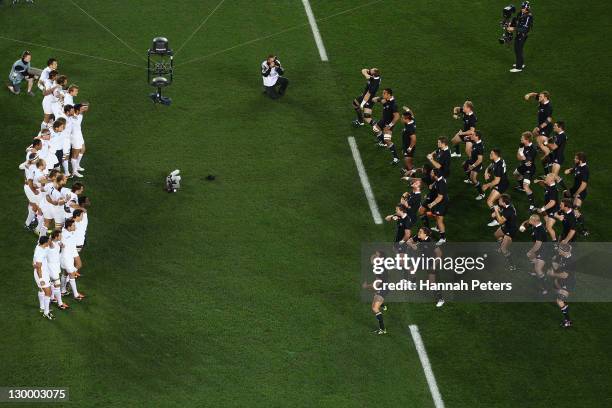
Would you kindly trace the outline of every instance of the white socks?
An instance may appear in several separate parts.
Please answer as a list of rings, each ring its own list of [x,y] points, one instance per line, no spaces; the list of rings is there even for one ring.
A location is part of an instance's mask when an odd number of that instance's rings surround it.
[[[42,310],[44,310],[44,301],[45,295],[44,297],[44,292],[40,291],[37,292],[38,296],[39,304],[39,308]]]
[[[44,308],[44,314],[46,315],[50,314],[49,313],[50,297],[49,297],[45,295],[44,298],[44,305],[43,310]]]
[[[71,159],[72,168],[73,174],[77,172],[78,170],[78,159],[73,159],[75,158]]]
[[[62,297],[60,289],[60,287],[55,287],[54,285],[53,289],[53,293],[58,303],[58,306],[60,306],[63,304]]]
[[[68,281],[66,275],[62,274],[60,278],[61,286],[61,292],[66,292],[66,288]]]
[[[69,175],[69,161],[67,160],[63,160],[62,163],[63,168],[64,172],[64,174]],[[75,170],[77,169],[72,169]]]
[[[73,293],[73,295],[75,298],[79,296],[79,294],[77,290],[76,282],[75,278],[70,278],[70,283]]]
[[[33,211],[31,206],[29,204],[28,206],[28,215],[26,219],[25,224],[26,227],[30,225],[33,221],[36,216],[35,212]]]
[[[80,165],[80,163],[83,157],[83,154],[81,153],[79,153],[77,161],[77,168],[78,168],[82,167]]]

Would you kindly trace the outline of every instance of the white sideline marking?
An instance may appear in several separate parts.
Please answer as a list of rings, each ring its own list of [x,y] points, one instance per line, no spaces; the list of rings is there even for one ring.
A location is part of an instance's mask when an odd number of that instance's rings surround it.
[[[328,58],[324,44],[319,31],[317,23],[310,5],[309,0],[302,0],[308,19],[309,23],[311,27],[316,44],[320,55],[321,61],[327,62]]]
[[[423,368],[426,379],[436,408],[444,408],[444,403],[438,388],[432,368],[430,364],[428,356],[417,325],[409,325],[410,331],[419,356],[420,361]]]
[[[352,137],[348,137],[348,142],[350,146],[352,153],[364,191],[367,200],[374,220],[375,224],[382,224],[382,218],[375,200],[373,192],[366,172],[354,137],[350,136]]]

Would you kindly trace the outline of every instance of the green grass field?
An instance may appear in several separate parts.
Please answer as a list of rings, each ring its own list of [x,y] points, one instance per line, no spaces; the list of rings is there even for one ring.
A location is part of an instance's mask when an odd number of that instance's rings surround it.
[[[535,126],[536,106],[521,99],[527,91],[550,90],[557,118],[567,121],[569,140],[566,157],[581,149],[588,153],[592,176],[584,209],[593,241],[606,241],[612,224],[609,209],[609,121],[612,93],[611,2],[587,0],[576,4],[534,1],[535,26],[526,47],[526,71],[511,75],[512,51],[497,44],[502,1],[443,2],[386,0],[345,13],[368,0],[311,0],[330,62],[321,62],[301,1],[227,0],[176,56],[175,82],[168,90],[173,106],[152,105],[146,80],[146,51],[153,36],[166,35],[177,50],[219,2],[215,0],[152,1],[76,1],[80,6],[142,55],[137,56],[70,2],[37,1],[37,5],[0,6],[0,54],[5,75],[24,48],[33,51],[33,66],[42,66],[50,55],[59,59],[61,71],[81,87],[80,99],[92,102],[83,126],[88,153],[84,156],[86,194],[93,199],[80,288],[88,297],[52,322],[39,318],[30,264],[35,236],[22,230],[27,208],[18,165],[42,118],[41,98],[0,92],[1,173],[7,178],[1,195],[0,258],[3,286],[0,308],[0,386],[70,387],[70,407],[434,407],[408,325],[418,324],[446,407],[600,407],[612,405],[610,304],[572,304],[573,329],[559,330],[560,314],[555,304],[448,304],[438,311],[430,304],[393,304],[385,319],[390,335],[380,338],[367,333],[376,326],[368,304],[359,301],[361,243],[392,240],[394,225],[374,225],[346,140],[355,135],[382,214],[390,214],[405,186],[389,163],[390,155],[377,149],[368,130],[350,127],[354,115],[350,102],[362,89],[361,67],[379,66],[385,87],[393,87],[399,104],[412,106],[418,121],[417,163],[422,163],[440,135],[451,136],[460,125],[450,117],[450,108],[470,98],[474,102],[487,147],[498,146],[507,152],[510,168],[520,133]],[[449,241],[492,241],[485,204],[473,201],[473,190],[461,184],[460,163],[454,160],[450,191],[453,206],[446,222]],[[269,52],[278,53],[291,83],[287,95],[276,102],[261,95],[259,65]],[[174,168],[182,169],[183,189],[173,196],[162,192],[163,177]],[[132,64],[124,65],[69,53],[65,50]],[[517,197],[521,218],[526,216],[526,199]],[[214,183],[204,180],[209,173],[218,176]]]

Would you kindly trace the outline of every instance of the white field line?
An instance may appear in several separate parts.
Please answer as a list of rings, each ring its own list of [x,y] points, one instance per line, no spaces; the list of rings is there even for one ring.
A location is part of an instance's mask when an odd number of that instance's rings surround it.
[[[348,142],[350,146],[352,153],[358,172],[364,192],[370,208],[373,219],[375,224],[382,224],[382,219],[366,172],[354,137],[350,136],[352,137],[348,137]]]
[[[317,22],[314,16],[309,0],[302,0],[308,19],[309,23],[311,27],[314,38],[320,55],[321,61],[327,62],[328,58],[325,47],[318,28]]]
[[[410,325],[409,327],[413,341],[416,347],[419,358],[434,402],[435,408],[444,408],[444,403],[438,388],[432,368],[422,339],[417,325]]]

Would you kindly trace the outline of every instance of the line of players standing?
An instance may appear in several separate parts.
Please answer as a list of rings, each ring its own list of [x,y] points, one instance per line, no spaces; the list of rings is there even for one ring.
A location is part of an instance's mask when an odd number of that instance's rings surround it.
[[[24,225],[26,230],[35,232],[38,238],[33,257],[34,278],[37,288],[40,312],[43,317],[50,320],[56,318],[50,310],[50,304],[56,304],[59,310],[66,310],[70,306],[63,301],[70,293],[76,301],[82,301],[86,295],[78,291],[76,282],[82,266],[81,251],[85,243],[88,221],[89,199],[83,195],[85,188],[82,182],[73,182],[71,188],[67,186],[69,179],[82,178],[84,169],[80,164],[86,149],[81,128],[84,113],[88,111],[88,103],[75,103],[74,98],[78,95],[79,86],[69,85],[67,77],[58,73],[58,60],[51,58],[39,77],[38,86],[43,95],[42,103],[44,118],[37,135],[26,149],[26,161],[18,167],[25,172],[24,191],[28,201],[28,214]]]
[[[472,101],[466,101],[452,110],[453,119],[462,119],[463,127],[449,140],[445,137],[438,137],[436,149],[427,155],[425,164],[418,168],[413,167],[417,141],[414,111],[404,105],[400,114],[392,89],[386,87],[380,96],[376,96],[381,82],[380,72],[376,67],[360,71],[367,81],[364,92],[352,102],[357,118],[353,123],[356,127],[371,126],[379,146],[388,148],[392,155],[392,165],[398,165],[400,161],[392,136],[393,130],[399,120],[403,123],[401,152],[404,159],[402,179],[410,183],[411,191],[402,194],[393,214],[386,216],[386,221],[397,223],[396,240],[400,245],[434,241],[433,232],[438,232],[437,247],[446,243],[445,216],[449,207],[448,183],[452,158],[461,158],[460,146],[464,142],[467,158],[462,164],[465,183],[475,188],[477,201],[485,199],[491,215],[490,227],[498,227],[494,234],[510,270],[516,269],[509,246],[518,233],[530,228],[534,245],[527,255],[534,268],[533,274],[539,278],[543,294],[547,291],[545,282],[547,274],[555,280],[559,296],[557,301],[564,315],[562,327],[571,327],[566,299],[574,284],[573,277],[558,268],[570,270],[572,245],[579,233],[587,237],[582,206],[587,196],[589,173],[586,154],[582,152],[575,153],[573,166],[560,172],[565,160],[565,149],[568,139],[563,121],[554,121],[552,105],[548,91],[527,93],[523,98],[527,101],[534,99],[538,102],[538,124],[533,130],[522,133],[516,156],[519,164],[512,174],[517,180],[515,190],[527,196],[531,217],[520,224],[509,192],[510,184],[507,166],[500,149],[494,148],[489,151],[490,164],[484,166],[485,146],[482,132],[477,129],[477,119]],[[538,208],[532,187],[537,184],[543,187],[543,205]],[[373,120],[373,109],[378,102],[382,105],[381,120]],[[561,174],[574,176],[574,184],[568,189]],[[542,177],[536,177],[538,153],[544,173]],[[412,227],[417,225],[420,218],[421,224],[417,234],[412,234]],[[545,252],[552,242],[556,243],[554,253]],[[559,220],[563,230],[558,235],[554,227]],[[422,200],[422,190],[426,187],[429,191],[426,198]],[[436,226],[430,228],[430,219],[435,219]],[[437,305],[445,303],[440,298]],[[545,270],[545,265],[553,267]],[[480,181],[481,172],[484,180]]]

